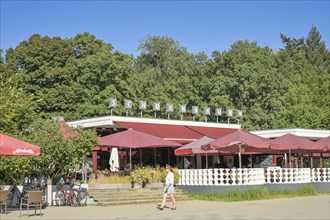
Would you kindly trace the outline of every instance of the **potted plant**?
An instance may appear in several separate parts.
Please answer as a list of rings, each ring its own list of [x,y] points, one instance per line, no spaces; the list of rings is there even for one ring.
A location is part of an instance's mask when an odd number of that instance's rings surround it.
[[[130,173],[130,177],[132,184],[133,189],[136,185],[137,184],[141,185],[143,189],[148,183],[149,185],[152,179],[152,169],[149,167],[137,167]]]

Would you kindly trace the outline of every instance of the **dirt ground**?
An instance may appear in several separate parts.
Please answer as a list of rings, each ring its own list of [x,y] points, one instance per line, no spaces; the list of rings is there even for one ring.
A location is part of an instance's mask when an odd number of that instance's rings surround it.
[[[62,219],[97,220],[112,219],[116,220],[151,219],[186,219],[192,220],[203,219],[207,220],[226,219],[278,219],[292,219],[307,220],[315,219],[319,220],[323,219],[330,220],[330,195],[322,195],[322,196],[267,200],[259,201],[229,202],[219,202],[199,201],[195,200],[191,201],[183,201],[177,203],[177,210],[170,210],[171,204],[167,203],[168,208],[161,211],[156,208],[160,203],[139,204],[133,205],[109,206],[65,207],[48,207],[42,210],[42,216],[32,216],[28,217],[24,211],[25,216],[19,217],[19,209],[9,209],[8,215],[0,214],[0,220],[11,219],[32,219],[53,220]],[[34,214],[34,211],[30,211],[30,214]]]

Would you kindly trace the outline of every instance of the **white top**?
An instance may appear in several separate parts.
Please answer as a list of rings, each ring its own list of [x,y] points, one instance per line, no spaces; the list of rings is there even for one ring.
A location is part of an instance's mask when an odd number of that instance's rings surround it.
[[[172,185],[173,187],[174,183],[174,174],[171,172],[169,172],[166,177],[166,185]]]

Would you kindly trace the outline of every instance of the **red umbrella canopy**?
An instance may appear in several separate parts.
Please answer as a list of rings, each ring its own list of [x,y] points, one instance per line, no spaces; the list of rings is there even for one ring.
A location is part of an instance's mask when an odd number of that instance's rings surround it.
[[[15,138],[9,136],[4,134],[0,134],[0,155],[13,156],[36,156],[40,155],[40,147],[37,146]]]
[[[232,133],[217,139],[210,143],[209,146],[214,149],[221,150],[238,152],[240,146],[245,152],[248,151],[252,152],[254,151],[263,150],[267,150],[269,147],[269,143],[268,143],[262,138],[258,136],[246,131],[242,129],[241,129]],[[208,148],[202,147],[206,150]]]
[[[270,140],[270,147],[271,149],[280,150],[290,150],[299,152],[304,151],[310,151],[310,152],[323,150],[323,147],[321,146],[317,143],[309,140],[302,137],[297,136],[293,134],[287,134],[280,137]]]
[[[218,150],[215,150],[205,151],[201,149],[201,146],[209,143],[213,141],[215,139],[205,136],[204,137],[185,145],[175,150],[174,152],[176,156],[182,156],[196,154],[213,154],[218,153]]]
[[[329,136],[326,138],[321,139],[316,142],[318,145],[322,146],[324,151],[330,151],[330,136]]]
[[[134,130],[130,128],[128,130],[121,132],[101,137],[99,141],[99,145],[102,146],[120,147],[129,148],[144,148],[159,147],[164,146],[162,147],[182,146],[181,144],[171,141],[165,140],[159,137],[148,134]]]

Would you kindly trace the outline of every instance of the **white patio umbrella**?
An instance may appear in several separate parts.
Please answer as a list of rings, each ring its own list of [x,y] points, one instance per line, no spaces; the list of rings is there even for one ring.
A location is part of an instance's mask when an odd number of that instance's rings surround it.
[[[110,167],[110,171],[115,172],[117,172],[119,169],[119,163],[118,148],[112,148],[110,157],[109,161]]]

